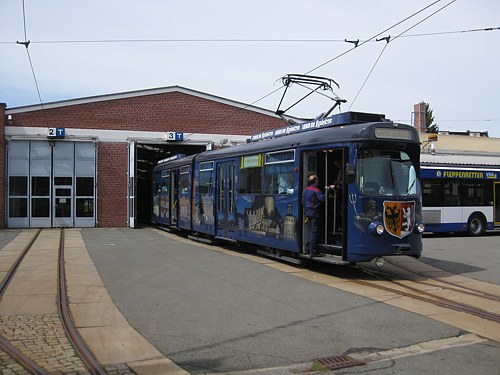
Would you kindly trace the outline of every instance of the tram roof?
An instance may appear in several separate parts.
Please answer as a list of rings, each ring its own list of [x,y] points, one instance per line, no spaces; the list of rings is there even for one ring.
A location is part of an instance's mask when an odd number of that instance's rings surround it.
[[[419,143],[419,139],[417,130],[409,125],[395,124],[388,120],[381,122],[372,122],[335,126],[322,128],[279,137],[216,150],[203,152],[197,156],[197,160],[209,160],[224,157],[230,157],[245,154],[254,154],[276,150],[294,149],[303,145],[311,146],[332,143],[330,144],[345,142],[356,142],[370,140],[374,139],[370,129],[376,127],[386,127],[390,129],[410,129],[413,133],[411,142]],[[378,140],[393,141],[401,141],[402,139],[381,138]]]

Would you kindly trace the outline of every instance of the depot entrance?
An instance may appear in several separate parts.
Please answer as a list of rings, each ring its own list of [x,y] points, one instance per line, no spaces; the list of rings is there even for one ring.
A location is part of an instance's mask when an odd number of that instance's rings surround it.
[[[92,142],[44,141],[25,141],[13,140],[8,143],[7,154],[8,161],[7,180],[8,185],[7,216],[7,227],[12,228],[51,227],[94,227],[96,223],[95,200],[96,143]]]
[[[128,224],[131,227],[138,227],[142,225],[149,225],[151,221],[153,184],[152,186],[152,170],[160,160],[171,157],[175,155],[192,155],[206,150],[206,144],[209,141],[198,144],[176,143],[167,143],[169,144],[129,142],[129,169],[128,174],[129,178],[128,211],[129,215]]]

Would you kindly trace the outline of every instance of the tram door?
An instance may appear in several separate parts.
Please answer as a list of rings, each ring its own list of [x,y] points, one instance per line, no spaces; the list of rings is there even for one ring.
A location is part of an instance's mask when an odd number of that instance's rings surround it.
[[[315,151],[311,151],[304,153],[303,160],[303,185],[305,190],[308,184],[308,176],[317,174],[319,182],[318,188],[325,194],[325,202],[322,208],[320,226],[318,232],[318,248],[323,252],[334,255],[343,255],[343,244],[344,240],[343,236],[345,232],[343,219],[344,211],[344,193],[346,188],[343,177],[347,154],[345,150],[341,148],[334,148]],[[303,251],[307,251],[306,245],[309,238],[310,229],[307,223],[303,226]],[[335,189],[326,190],[325,186],[337,185]]]
[[[235,230],[235,212],[236,214],[234,187],[235,189],[235,165],[233,161],[223,162],[217,164],[217,236],[227,238],[231,238],[231,232]]]

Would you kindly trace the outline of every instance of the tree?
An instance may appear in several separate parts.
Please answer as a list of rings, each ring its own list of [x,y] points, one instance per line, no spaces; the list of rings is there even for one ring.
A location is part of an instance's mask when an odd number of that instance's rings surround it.
[[[439,132],[439,128],[438,124],[434,122],[433,110],[430,107],[429,103],[423,102],[423,101],[420,103],[424,103],[425,107],[426,125],[426,132],[429,133],[437,133]]]

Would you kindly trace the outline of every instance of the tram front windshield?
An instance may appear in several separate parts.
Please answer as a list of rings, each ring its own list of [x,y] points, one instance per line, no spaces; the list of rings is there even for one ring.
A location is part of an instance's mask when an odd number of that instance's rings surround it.
[[[373,196],[414,196],[418,194],[420,188],[417,179],[416,169],[409,155],[404,151],[398,150],[376,149],[362,149],[358,155],[356,174],[356,178],[359,189],[364,195]]]

